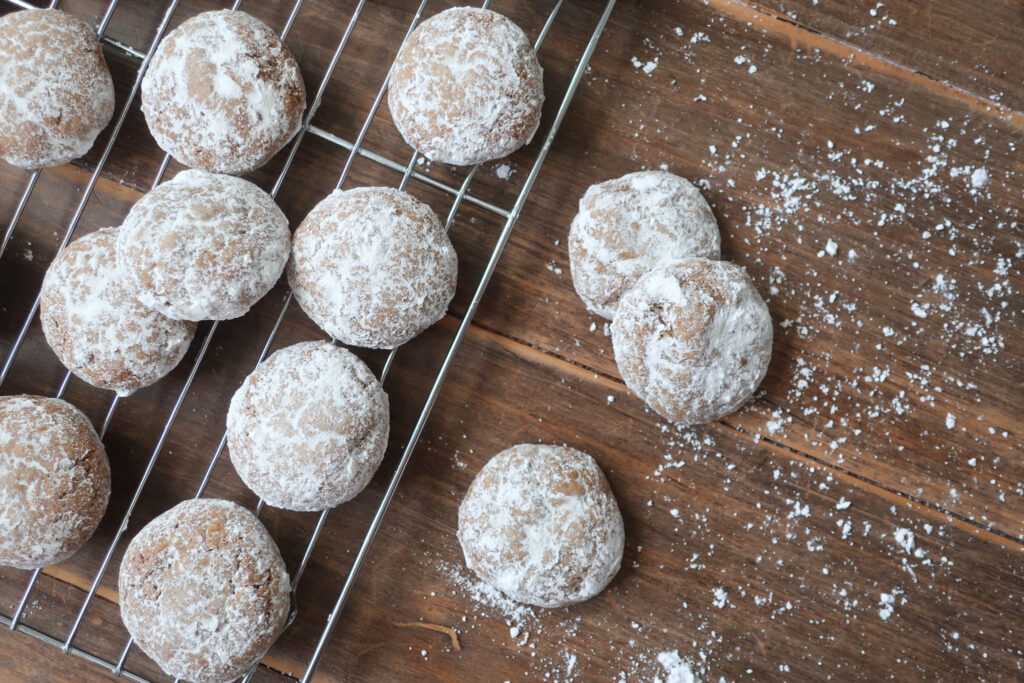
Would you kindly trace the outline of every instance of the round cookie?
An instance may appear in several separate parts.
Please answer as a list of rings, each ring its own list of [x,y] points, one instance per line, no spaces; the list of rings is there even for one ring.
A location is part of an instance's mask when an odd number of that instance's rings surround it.
[[[35,569],[62,561],[77,551],[95,531],[106,509],[111,487],[110,469],[104,447],[87,417],[71,404],[59,399],[21,395],[0,397],[0,564],[25,569]]]
[[[579,203],[579,212],[572,221],[568,243],[571,269],[575,289],[590,311],[612,320],[621,295],[660,260],[693,257],[716,259],[720,257],[720,236],[717,222],[710,207],[697,188],[685,179],[665,171],[642,171],[593,185],[586,192]]]
[[[240,317],[276,283],[287,261],[291,243],[287,219],[270,196],[252,183],[235,177],[188,169],[149,192],[133,206],[117,234],[116,247],[117,263],[125,283],[143,304],[176,320],[222,320]]]
[[[115,102],[113,82],[96,35],[90,26],[76,16],[58,10],[40,9],[13,12],[0,18],[0,122],[0,156],[12,165],[31,170],[63,164],[85,154],[113,114]]]
[[[115,249],[117,228],[104,228],[74,241],[53,260],[46,273],[40,294],[40,319],[46,340],[61,362],[76,375],[92,385],[126,396],[159,380],[176,367],[189,348],[196,327],[194,323],[171,319],[141,304],[124,284],[116,267]]]
[[[769,311],[744,269],[731,263],[695,258],[667,261],[647,273],[622,296],[611,330],[614,353],[623,381],[652,409],[669,420],[687,425],[714,421],[737,410],[752,395],[764,377],[771,357],[773,332]]]
[[[346,344],[372,348],[393,348],[408,341],[442,318],[456,290],[457,256],[447,235],[431,208],[406,193],[391,188],[367,187],[344,191],[337,190],[318,204],[294,233],[292,255],[287,267],[288,281],[301,308],[323,330]]]
[[[297,62],[278,36],[263,23],[242,11],[223,10],[201,13],[183,22],[162,41],[142,82],[142,106],[149,129],[159,146],[185,165],[217,173],[243,174],[263,165],[299,131],[305,104],[305,89]]]
[[[533,48],[522,30],[506,17],[486,9],[460,7],[446,10],[423,22],[400,49],[394,64],[389,85],[388,102],[396,126],[407,143],[434,161],[460,165],[471,165],[504,157],[528,143],[539,126],[544,98],[542,72]]]
[[[458,537],[468,565],[480,578],[520,602],[546,607],[557,607],[587,600],[603,590],[619,570],[624,548],[623,519],[605,476],[591,456],[571,448],[551,445],[519,444],[497,454],[477,474],[458,511]]]
[[[230,458],[242,481],[270,505],[298,511],[325,510],[353,498],[368,484],[385,454],[389,431],[389,401],[379,381],[359,358],[345,349],[326,342],[309,341],[278,350],[249,375],[231,400],[227,418],[227,435]]]
[[[169,675],[198,683],[220,683],[236,679],[270,647],[284,629],[290,608],[290,580],[278,549],[266,529],[252,513],[230,501],[195,498],[181,503],[149,522],[129,544],[121,564],[118,582],[122,620],[137,644]]]

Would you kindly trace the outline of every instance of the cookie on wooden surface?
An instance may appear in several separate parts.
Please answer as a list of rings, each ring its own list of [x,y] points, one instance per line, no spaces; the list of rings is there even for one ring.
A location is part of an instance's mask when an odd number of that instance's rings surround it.
[[[641,171],[593,185],[586,192],[579,202],[579,211],[571,225],[568,242],[572,278],[575,290],[590,311],[613,320],[619,297],[647,271],[664,259],[695,257],[717,259],[720,255],[720,234],[714,214],[696,186],[685,179],[666,171]]]
[[[631,390],[663,417],[682,424],[697,424],[717,420],[739,409],[754,393],[767,372],[772,350],[773,331],[769,310],[743,268],[726,262],[692,258],[664,262],[646,274],[622,296],[611,330],[614,353],[622,377]]]
[[[497,454],[477,474],[459,509],[458,536],[469,568],[488,583],[517,601],[544,607],[559,607],[586,600],[602,592],[620,568],[624,545],[623,519],[605,476],[591,456],[571,448],[551,445],[519,444]]]

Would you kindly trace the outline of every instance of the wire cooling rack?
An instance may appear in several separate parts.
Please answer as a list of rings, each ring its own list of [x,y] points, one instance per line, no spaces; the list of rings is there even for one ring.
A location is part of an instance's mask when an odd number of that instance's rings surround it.
[[[452,197],[445,223],[446,230],[451,227],[463,202],[475,205],[504,221],[465,313],[441,363],[381,501],[365,534],[300,680],[310,681],[329,643],[360,570],[424,428],[443,383],[542,166],[616,1],[607,1],[561,97],[557,113],[545,133],[536,157],[513,204],[508,209],[472,195],[470,185],[479,167],[470,168],[458,187],[416,170],[419,155],[414,153],[405,164],[363,146],[385,95],[388,81],[385,75],[366,118],[351,141],[311,124],[368,0],[357,1],[305,115],[299,133],[285,151],[285,161],[269,193],[276,198],[289,172],[298,150],[307,136],[315,136],[340,148],[348,156],[335,187],[343,187],[358,157],[402,173],[399,189],[404,189],[412,178]],[[1,623],[132,680],[145,681],[144,677],[124,667],[133,644],[129,638],[116,661],[111,661],[74,645],[91,604],[115,554],[120,550],[128,524],[219,325],[215,321],[200,341],[195,359],[143,470],[127,508],[69,628],[62,640],[21,623],[41,572],[33,572],[23,590],[21,600],[11,615],[0,615]],[[170,25],[181,0],[170,1],[147,49],[143,51],[105,35],[120,0],[110,0],[96,30],[108,48],[140,60],[128,97],[113,122],[112,131],[61,237],[60,251],[71,241],[133,105],[154,51]],[[38,292],[0,368],[1,389],[38,313]],[[38,170],[30,176],[0,243],[0,257],[5,252],[41,174]],[[330,511],[323,511],[310,534],[300,564],[292,577],[293,599]],[[226,435],[222,435],[194,495],[203,496],[226,445]],[[272,328],[262,346],[257,364],[267,356],[291,303],[292,295],[288,293]],[[539,48],[562,10],[562,0],[558,0],[542,25],[535,29],[535,47]],[[304,2],[296,0],[280,33],[286,42]],[[404,36],[408,38],[428,9],[428,0],[421,0]],[[120,400],[116,395],[111,401],[99,433],[105,436]],[[152,186],[161,183],[171,158],[164,154]],[[399,349],[389,352],[379,378],[383,382]],[[67,371],[54,395],[62,397],[72,376]],[[39,7],[23,0],[2,0],[9,5],[26,9]],[[243,0],[235,0],[231,9],[239,9]],[[258,515],[263,508],[262,499],[255,508]],[[288,624],[297,616],[293,607]],[[256,671],[255,664],[246,679]]]

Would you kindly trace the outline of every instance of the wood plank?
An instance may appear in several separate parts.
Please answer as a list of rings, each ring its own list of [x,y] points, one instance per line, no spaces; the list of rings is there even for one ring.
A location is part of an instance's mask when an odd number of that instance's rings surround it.
[[[479,324],[612,377],[618,377],[602,319],[588,315],[573,291],[565,244],[576,201],[588,184],[644,167],[665,167],[703,183],[722,226],[725,256],[747,267],[768,301],[777,325],[774,358],[760,404],[726,421],[1018,539],[1024,534],[1021,406],[1024,402],[1024,341],[1021,330],[1020,162],[1015,151],[1024,139],[1015,125],[886,72],[873,73],[820,50],[791,45],[785,33],[764,33],[700,3],[667,4],[651,11],[627,2],[618,8],[605,38],[477,319]],[[640,65],[658,62],[650,74],[632,64],[634,56]]]
[[[1019,39],[1024,23],[1018,4],[1008,0],[989,2],[971,0],[952,3],[918,3],[902,0],[883,2],[828,3],[824,5],[812,0],[744,0],[734,3],[790,20],[798,25],[867,51],[992,102],[1020,112],[1024,108],[1020,65],[1024,55]],[[715,0],[721,6],[732,0]]]

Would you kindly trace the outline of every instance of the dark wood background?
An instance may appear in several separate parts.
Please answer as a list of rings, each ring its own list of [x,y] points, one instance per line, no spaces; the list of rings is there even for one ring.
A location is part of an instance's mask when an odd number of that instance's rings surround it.
[[[914,679],[1019,680],[1024,674],[1024,486],[1021,306],[1024,10],[1017,1],[819,3],[815,0],[620,0],[480,309],[318,673],[323,680],[651,680],[668,675],[657,655],[676,650],[705,680]],[[721,223],[725,256],[747,267],[767,300],[776,324],[773,363],[756,401],[720,422],[686,430],[666,424],[627,391],[618,376],[604,322],[588,314],[573,292],[565,244],[577,199],[589,184],[639,169],[662,167],[701,183]],[[485,591],[464,567],[455,535],[457,505],[475,473],[496,451],[520,441],[564,442],[592,453],[608,474],[627,521],[625,565],[608,590],[582,606],[555,610],[517,608]],[[300,676],[503,223],[499,216],[465,203],[451,231],[460,259],[460,286],[447,318],[399,351],[386,385],[394,409],[390,453],[369,490],[332,513],[298,593],[299,617],[264,660],[259,680]],[[286,294],[281,283],[248,316],[219,326],[75,646],[115,659],[126,639],[117,613],[116,572],[123,545],[146,521],[193,493],[223,431],[227,401],[254,363]],[[115,488],[106,521],[80,554],[45,571],[23,621],[63,640],[198,352],[205,324],[184,363],[165,380],[120,403],[107,437]],[[45,171],[0,265],[0,353],[6,356],[106,140],[105,133],[85,160]],[[370,0],[332,79],[314,125],[350,140],[355,137],[415,7],[408,0]],[[135,102],[76,234],[115,224],[153,180],[160,158]],[[545,131],[603,3],[567,0],[540,53],[547,93]],[[277,199],[294,225],[333,186],[348,153],[319,137],[307,136]],[[313,92],[355,3],[306,0],[289,40]],[[19,634],[0,633],[0,678],[7,680],[106,680],[110,676]],[[35,324],[2,391],[53,394],[64,374]],[[537,142],[504,162],[485,164],[471,185],[473,195],[509,208],[537,153]],[[145,51],[163,10],[161,3],[121,0],[109,36]],[[294,570],[317,516],[266,509],[262,517]],[[405,165],[410,155],[383,106],[368,133],[366,147]],[[553,1],[496,0],[492,5],[536,36]],[[29,175],[0,163],[0,220],[5,226]],[[100,423],[112,396],[73,379],[66,396]],[[218,465],[208,494],[255,505],[226,460]],[[273,347],[324,336],[293,306]],[[401,174],[359,158],[346,186],[399,183]],[[0,571],[0,613],[11,614],[29,574],[7,568]],[[139,62],[110,47],[107,54],[123,105]],[[241,7],[280,30],[292,4],[250,0]],[[451,197],[414,179],[408,189],[446,215]],[[459,631],[460,652],[441,633],[394,625],[423,620]],[[92,21],[105,9],[99,0],[67,0],[62,6]],[[424,164],[423,173],[457,185],[466,171]],[[172,23],[224,3],[185,0]],[[281,154],[251,178],[269,188],[282,166]],[[151,662],[135,651],[129,669],[162,681]],[[377,370],[384,354],[359,352]],[[451,3],[429,3],[431,15]]]

